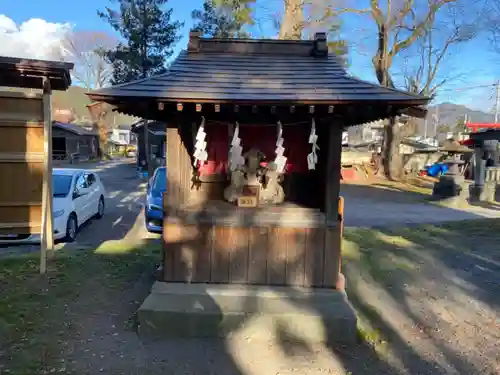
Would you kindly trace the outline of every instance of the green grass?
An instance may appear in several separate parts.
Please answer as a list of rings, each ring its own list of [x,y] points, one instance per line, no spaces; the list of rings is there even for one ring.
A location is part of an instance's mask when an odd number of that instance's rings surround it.
[[[142,274],[153,269],[153,264],[159,260],[159,245],[139,246],[132,246],[122,242],[106,243],[94,251],[77,250],[69,251],[62,250],[57,252],[54,258],[50,261],[47,275],[39,275],[39,254],[0,257],[0,374],[26,375],[39,374],[61,369],[61,352],[65,338],[72,337],[73,327],[72,319],[67,319],[66,309],[83,294],[98,294],[122,290]]]
[[[473,253],[477,255],[483,255],[498,253],[500,240],[500,219],[487,219],[447,223],[436,225],[421,225],[417,226],[386,229],[346,228],[344,233],[343,256],[343,268],[347,278],[347,288],[349,297],[358,314],[359,321],[358,334],[360,339],[374,345],[380,350],[389,339],[378,325],[384,312],[380,311],[367,304],[356,294],[355,281],[361,277],[388,291],[401,289],[405,284],[412,285],[417,281],[421,274],[432,267],[433,260],[443,259],[447,256],[453,256],[453,252]]]

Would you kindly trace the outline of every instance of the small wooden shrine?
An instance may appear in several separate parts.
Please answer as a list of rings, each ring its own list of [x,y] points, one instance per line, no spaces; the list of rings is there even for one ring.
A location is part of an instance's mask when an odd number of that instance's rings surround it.
[[[342,229],[339,208],[341,145],[342,131],[346,127],[406,113],[420,115],[429,99],[362,81],[348,75],[335,56],[329,54],[325,34],[319,32],[312,41],[206,39],[191,31],[188,48],[179,55],[167,73],[90,93],[92,99],[109,103],[125,114],[167,122],[167,192],[164,198],[164,262],[162,281],[182,283],[208,283],[343,288],[340,275]]]

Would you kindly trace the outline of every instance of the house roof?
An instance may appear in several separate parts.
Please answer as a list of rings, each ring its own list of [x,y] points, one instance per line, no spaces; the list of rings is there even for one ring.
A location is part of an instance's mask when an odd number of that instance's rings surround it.
[[[136,133],[137,133],[142,130],[143,127],[145,123],[145,121],[148,121],[148,130],[152,133],[156,135],[162,135],[166,134],[165,131],[167,125],[165,122],[146,120],[141,120],[131,125],[131,132]]]
[[[381,101],[398,103],[427,104],[428,98],[362,81],[348,74],[337,56],[327,53],[323,54],[315,53],[319,50],[317,41],[217,39],[204,39],[192,32],[188,50],[182,51],[170,67],[167,73],[91,92],[89,96],[95,100],[105,100],[111,98],[137,97],[158,99],[175,102],[228,102],[255,103],[259,102],[286,103],[302,103],[306,102],[327,103],[345,103],[357,101]]]
[[[43,84],[42,77],[48,77],[52,90],[67,90],[71,83],[70,70],[74,67],[73,63],[53,61],[49,61],[8,57],[0,56],[0,86],[43,89]]]
[[[53,122],[53,126],[60,129],[65,130],[74,134],[80,135],[83,136],[87,135],[90,136],[97,136],[98,132],[90,131],[81,126],[69,123]]]

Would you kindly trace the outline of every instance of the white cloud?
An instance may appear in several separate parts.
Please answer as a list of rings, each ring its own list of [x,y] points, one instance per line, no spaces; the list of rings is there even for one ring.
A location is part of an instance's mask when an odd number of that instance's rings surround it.
[[[41,19],[33,18],[24,22],[18,26],[13,20],[4,15],[0,14],[0,56],[27,58],[46,60],[59,60],[66,54],[62,47],[62,42],[67,34],[72,31],[72,25],[68,23],[63,24],[59,23],[51,23]]]

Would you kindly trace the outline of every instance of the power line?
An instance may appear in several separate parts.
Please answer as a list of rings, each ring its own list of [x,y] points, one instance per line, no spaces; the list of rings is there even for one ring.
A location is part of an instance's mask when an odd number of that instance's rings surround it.
[[[481,85],[465,87],[454,88],[442,89],[438,90],[441,92],[442,91],[459,91],[475,89],[486,88],[496,87],[498,85],[495,83],[493,84],[485,85]]]

